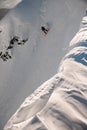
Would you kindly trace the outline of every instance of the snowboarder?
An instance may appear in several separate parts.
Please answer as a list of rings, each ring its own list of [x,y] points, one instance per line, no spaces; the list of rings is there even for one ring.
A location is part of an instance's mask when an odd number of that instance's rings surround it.
[[[41,30],[46,34],[48,33],[49,29],[48,29],[43,26],[41,26]]]

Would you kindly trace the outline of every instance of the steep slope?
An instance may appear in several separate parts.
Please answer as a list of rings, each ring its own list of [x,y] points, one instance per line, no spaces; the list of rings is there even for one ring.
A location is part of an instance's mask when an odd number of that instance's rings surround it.
[[[86,3],[83,1],[76,0],[72,1],[68,0],[39,0],[35,1],[29,0],[24,0],[17,6],[11,11],[10,11],[8,15],[4,17],[2,21],[0,23],[0,28],[2,32],[0,34],[0,52],[3,52],[4,55],[11,41],[14,36],[18,36],[20,40],[21,41],[25,39],[29,39],[28,40],[25,45],[19,46],[16,42],[14,46],[10,51],[9,49],[9,53],[12,57],[13,58],[6,61],[8,62],[3,62],[2,58],[0,61],[0,73],[1,71],[0,80],[0,127],[2,130],[3,126],[10,117],[16,110],[24,99],[27,96],[41,84],[56,73],[59,62],[61,58],[65,53],[67,49],[67,44],[71,39],[77,30],[84,11],[86,7]],[[41,26],[46,24],[50,26],[50,30],[47,36],[45,37],[41,30]],[[42,102],[44,102],[39,109],[39,110],[43,108],[44,103],[48,101],[47,100],[50,95]],[[37,109],[36,112],[38,111]]]
[[[13,116],[8,122],[5,128],[5,130],[56,130],[86,130],[87,128],[87,80],[86,75],[87,77],[87,11],[86,14],[83,18],[81,26],[81,28],[73,39],[70,43],[70,50],[65,56],[62,60],[58,73],[51,79],[45,83],[34,92],[31,96],[27,98],[17,111]]]

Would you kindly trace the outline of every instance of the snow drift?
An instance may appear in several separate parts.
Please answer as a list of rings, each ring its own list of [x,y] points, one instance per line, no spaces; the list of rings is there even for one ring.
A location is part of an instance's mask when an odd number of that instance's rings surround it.
[[[23,103],[17,111],[11,118],[6,125],[4,129],[5,130],[78,130],[87,130],[87,77],[86,79],[87,73],[87,12],[86,14],[82,20],[80,29],[70,43],[69,50],[69,51],[64,57],[62,60],[57,74],[40,86],[32,95],[25,99],[24,103]]]

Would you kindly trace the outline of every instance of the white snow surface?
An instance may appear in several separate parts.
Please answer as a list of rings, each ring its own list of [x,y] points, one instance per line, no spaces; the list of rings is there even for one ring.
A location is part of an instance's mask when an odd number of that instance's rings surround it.
[[[0,51],[5,52],[8,46],[10,41],[13,36],[19,36],[21,40],[28,38],[28,40],[25,45],[19,46],[16,43],[9,53],[12,55],[12,59],[10,59],[6,62],[3,62],[0,58],[0,73],[1,71],[0,80],[0,129],[3,129],[3,126],[9,118],[9,120],[3,130],[78,130],[87,130],[87,81],[86,77],[87,73],[87,44],[87,37],[86,33],[87,29],[87,14],[83,17],[83,15],[87,5],[86,1],[76,0],[29,0],[24,0],[19,4],[6,15],[0,22],[0,30],[3,30],[0,34]],[[50,27],[49,33],[45,37],[41,29],[41,25],[46,25]],[[77,31],[82,17],[84,18],[82,19],[81,26],[79,31],[73,39],[72,38]],[[68,49],[68,42],[72,39],[70,43]],[[64,56],[64,57],[60,64],[60,59]],[[12,117],[12,115],[16,110],[16,112]],[[23,103],[20,107],[21,101]],[[68,52],[65,56],[65,54],[68,50]],[[31,95],[27,97],[30,93]],[[24,98],[26,100],[23,102]],[[20,108],[17,110],[18,106]],[[48,78],[52,77],[51,79]],[[45,80],[49,79],[48,81]]]
[[[8,8],[9,9],[14,7],[23,0],[0,0],[0,8]]]

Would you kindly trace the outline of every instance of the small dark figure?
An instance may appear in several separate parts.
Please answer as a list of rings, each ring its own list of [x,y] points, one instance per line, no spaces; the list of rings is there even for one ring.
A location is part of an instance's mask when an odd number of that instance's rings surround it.
[[[46,34],[48,33],[49,29],[47,29],[43,26],[41,26],[41,30]]]

